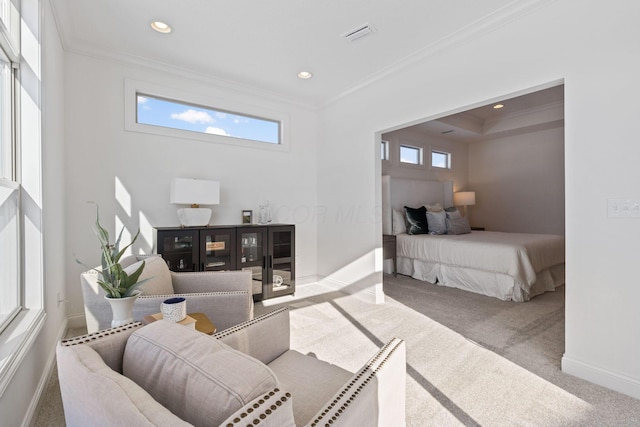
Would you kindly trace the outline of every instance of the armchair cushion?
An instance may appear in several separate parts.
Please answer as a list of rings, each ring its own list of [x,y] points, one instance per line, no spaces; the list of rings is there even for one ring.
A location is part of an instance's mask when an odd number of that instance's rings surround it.
[[[273,371],[256,359],[232,349],[214,338],[169,322],[161,322],[153,323],[135,332],[127,341],[123,359],[123,374],[143,388],[158,402],[182,419],[195,425],[219,425],[231,414],[237,411],[254,399],[269,393],[278,387],[278,381]]]
[[[163,258],[159,256],[151,256],[132,264],[124,269],[129,275],[137,270],[142,263],[145,262],[145,266],[138,281],[148,280],[137,288],[144,295],[169,295],[174,294],[174,289],[172,284],[172,280],[170,272]]]
[[[294,416],[296,425],[301,426],[306,425],[312,418],[340,389],[354,375],[347,370],[320,360],[312,356],[302,354],[294,350],[289,350],[268,365],[275,374],[280,382],[282,388],[289,391],[294,396],[304,396],[304,398],[293,398],[293,405]]]

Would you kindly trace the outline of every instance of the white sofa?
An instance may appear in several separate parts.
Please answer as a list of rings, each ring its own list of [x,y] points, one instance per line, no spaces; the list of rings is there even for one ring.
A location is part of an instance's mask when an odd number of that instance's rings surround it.
[[[117,425],[140,426],[275,426],[405,426],[406,357],[404,340],[391,339],[355,374],[289,348],[289,309],[280,309],[210,336],[167,321],[154,322],[146,326],[135,323],[64,341],[57,346],[58,373],[67,426],[112,426]]]
[[[215,325],[218,331],[253,318],[252,279],[249,271],[195,272],[176,273],[169,270],[164,260],[158,255],[151,256],[130,256],[122,258],[120,262],[124,269],[134,271],[141,262],[145,260],[145,267],[139,279],[150,279],[139,287],[143,294],[136,300],[133,310],[133,320],[140,321],[146,316],[160,312],[161,303],[168,298],[177,297],[185,297],[187,304],[187,311],[191,313],[203,312]],[[83,295],[87,330],[90,333],[110,327],[112,318],[111,307],[104,297],[105,291],[96,283],[100,276],[94,269],[81,274],[81,286]]]

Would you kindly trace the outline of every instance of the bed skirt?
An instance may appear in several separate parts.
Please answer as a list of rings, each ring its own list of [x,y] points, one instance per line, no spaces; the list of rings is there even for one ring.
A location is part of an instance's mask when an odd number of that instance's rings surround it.
[[[556,265],[536,273],[536,281],[531,285],[518,283],[514,277],[498,273],[448,265],[398,256],[397,261],[398,273],[409,276],[415,279],[449,287],[457,288],[501,299],[505,301],[524,302],[545,292],[554,290],[565,283],[565,264]]]

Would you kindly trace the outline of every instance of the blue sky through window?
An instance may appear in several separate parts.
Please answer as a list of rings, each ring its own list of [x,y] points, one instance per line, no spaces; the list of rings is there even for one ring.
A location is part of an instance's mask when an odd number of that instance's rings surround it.
[[[137,123],[195,132],[219,135],[274,144],[280,144],[280,122],[247,116],[166,100],[145,95],[137,94]]]

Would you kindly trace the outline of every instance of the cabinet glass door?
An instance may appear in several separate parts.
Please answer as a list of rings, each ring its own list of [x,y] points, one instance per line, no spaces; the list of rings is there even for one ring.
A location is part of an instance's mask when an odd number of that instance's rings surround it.
[[[289,294],[294,292],[295,274],[294,254],[295,252],[295,235],[293,227],[272,227],[269,229],[270,255],[268,264],[270,277],[268,293],[267,297]]]
[[[251,271],[253,279],[253,294],[257,298],[261,298],[263,293],[263,282],[266,265],[266,229],[262,227],[250,227],[246,228],[239,228],[237,236],[238,255],[236,268]]]
[[[197,242],[198,236],[197,231],[184,230],[180,231],[162,232],[159,236],[159,251],[162,255],[170,270],[178,272],[186,272],[197,271],[198,249],[197,243],[194,247],[194,242]]]
[[[235,270],[235,254],[232,249],[235,247],[235,229],[231,228],[229,229],[213,229],[200,232],[201,249],[200,251],[201,255],[202,271]]]

